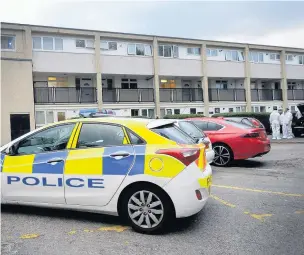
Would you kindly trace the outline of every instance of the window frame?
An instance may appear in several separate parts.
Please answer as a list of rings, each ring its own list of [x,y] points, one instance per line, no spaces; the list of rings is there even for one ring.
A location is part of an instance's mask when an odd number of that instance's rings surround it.
[[[14,46],[14,48],[12,49],[6,48],[2,48],[2,43],[1,46],[1,51],[8,51],[15,52],[16,50],[16,35],[2,34],[1,33],[1,37],[0,39],[2,39],[2,37],[6,37],[10,38],[9,37],[13,38]]]
[[[73,129],[72,130],[66,147],[65,150],[70,149],[72,149],[68,147],[69,142],[75,138],[75,136],[74,129],[75,131],[78,127],[79,122],[71,122],[67,123],[63,123],[57,124],[40,129],[33,133],[17,141],[9,147],[16,146],[18,147],[16,148],[18,151],[19,145],[20,143],[26,139],[28,139],[33,136],[50,129],[55,128],[62,126],[74,125]],[[15,154],[9,156],[18,156],[29,155],[33,155],[33,154]],[[50,153],[48,152],[38,152],[40,153],[35,153],[34,155],[40,154],[43,153]],[[62,150],[53,150],[55,151],[51,151],[49,152],[64,151]]]
[[[64,44],[63,41],[64,41],[62,37],[43,36],[32,36],[32,50],[35,51],[43,51],[50,52],[54,51],[58,52],[62,52],[64,47],[63,48]],[[53,48],[52,50],[48,50],[43,48],[43,38],[52,38],[52,44]],[[33,39],[35,38],[39,38],[40,40],[40,46],[42,47],[38,48],[34,48],[34,41]],[[58,39],[62,41],[62,49],[56,49],[56,38],[58,41]]]
[[[126,131],[125,126],[121,125],[121,124],[105,122],[91,121],[87,122],[80,122],[79,126],[78,127],[77,136],[74,136],[74,139],[77,138],[76,142],[75,140],[75,145],[73,149],[76,150],[90,149],[115,147],[120,146],[130,146],[132,145],[128,135]],[[97,124],[111,126],[116,126],[121,128],[126,138],[127,138],[128,144],[115,145],[103,146],[85,147],[85,148],[80,147],[79,149],[78,145],[81,132],[82,129],[85,124]]]
[[[253,63],[264,63],[264,52],[252,51],[250,51],[249,54],[249,61]],[[256,58],[256,59],[254,58],[255,56]]]
[[[159,57],[168,58],[179,58],[179,47],[178,45],[162,44],[164,45],[159,45],[158,48],[158,55]],[[165,47],[170,47],[170,56],[165,56]],[[160,53],[160,48],[162,48],[162,56]]]
[[[187,55],[194,56],[200,56],[201,54],[201,48],[199,47],[187,47]],[[195,49],[198,49],[198,53],[195,53]],[[190,49],[190,53],[189,51]]]
[[[148,57],[152,56],[152,46],[148,44],[136,43],[128,43],[127,46],[127,55],[136,56],[145,57],[143,56],[148,56]],[[142,55],[137,54],[137,47],[139,46],[143,47],[143,50],[144,54]],[[130,52],[129,50],[129,46],[133,46],[135,47],[134,50],[135,50],[134,52]],[[151,54],[147,54],[147,47],[151,48],[150,49]]]
[[[134,89],[138,89],[138,82],[137,78],[121,78],[121,89],[133,89],[135,88],[131,88],[131,84],[135,84],[136,82],[136,88]],[[128,88],[122,88],[122,84],[124,83],[124,84],[128,84]],[[123,81],[123,79],[127,80],[128,81]]]

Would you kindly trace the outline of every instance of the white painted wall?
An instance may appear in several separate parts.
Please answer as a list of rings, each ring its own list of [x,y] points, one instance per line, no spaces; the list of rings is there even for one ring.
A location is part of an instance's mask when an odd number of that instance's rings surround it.
[[[260,63],[250,63],[251,73],[251,77],[254,78],[263,78],[276,79],[280,79],[281,77],[281,66],[279,65],[270,64]]]
[[[244,77],[245,75],[244,73],[245,67],[243,62],[239,62],[225,61],[227,62],[222,61],[218,61],[208,60],[207,63],[207,71],[208,77]]]
[[[95,59],[94,54],[81,54],[57,52],[53,52],[49,51],[47,52],[37,51],[33,51],[33,71],[36,72],[71,73],[95,73]]]
[[[300,79],[304,80],[304,65],[288,65],[286,62],[286,75],[288,79]]]
[[[202,64],[201,60],[182,59],[172,58],[166,58],[160,57],[159,60],[159,75],[168,76],[195,76],[199,77],[202,76]]]
[[[103,55],[101,58],[101,69],[102,73],[107,74],[119,74],[142,75],[153,75],[154,72],[153,67],[153,58],[151,57],[137,56],[118,56]]]

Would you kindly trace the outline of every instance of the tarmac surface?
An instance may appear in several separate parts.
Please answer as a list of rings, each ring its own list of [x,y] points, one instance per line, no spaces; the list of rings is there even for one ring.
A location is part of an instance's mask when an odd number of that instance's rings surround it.
[[[128,254],[172,254],[176,255],[218,254],[304,254],[304,143],[274,143],[270,153],[259,158],[237,162],[229,168],[220,168],[214,167],[212,194],[205,207],[197,216],[186,219],[180,220],[164,235],[146,235],[135,233],[129,226],[125,226],[118,218],[96,214],[28,207],[8,206],[3,206],[1,218],[2,254],[42,255],[56,254],[60,255],[67,254],[109,255]]]

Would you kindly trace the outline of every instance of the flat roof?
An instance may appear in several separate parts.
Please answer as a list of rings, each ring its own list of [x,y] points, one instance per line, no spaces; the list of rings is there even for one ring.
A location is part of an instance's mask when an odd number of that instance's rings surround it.
[[[149,34],[141,34],[120,32],[104,31],[100,30],[84,29],[64,27],[49,26],[28,24],[16,23],[5,22],[1,22],[1,26],[6,25],[7,27],[6,29],[14,29],[15,26],[26,27],[31,27],[32,31],[36,31],[43,32],[42,30],[47,30],[44,32],[59,32],[57,33],[63,32],[67,33],[67,32],[71,33],[75,32],[76,35],[78,33],[84,35],[87,33],[88,35],[96,33],[103,33],[105,37],[124,37],[124,38],[133,36],[143,40],[147,39],[151,40],[155,37],[160,41],[166,42],[166,41],[170,42],[171,41],[177,43],[182,43],[197,44],[206,43],[207,45],[211,44],[212,45],[226,47],[240,47],[249,46],[249,48],[254,48],[264,50],[283,50],[297,52],[295,51],[304,52],[304,48],[290,47],[283,46],[263,45],[247,43],[232,42],[211,40],[204,39],[186,38],[180,37],[164,36]],[[57,31],[47,31],[49,30],[59,30]],[[18,29],[17,27],[15,29]]]

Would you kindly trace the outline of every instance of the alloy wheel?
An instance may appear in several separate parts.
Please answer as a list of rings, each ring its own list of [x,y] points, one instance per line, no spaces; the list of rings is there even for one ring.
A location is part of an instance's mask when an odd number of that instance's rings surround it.
[[[128,212],[129,216],[133,223],[142,228],[148,229],[149,228],[153,228],[159,225],[162,220],[164,216],[164,209],[163,204],[159,197],[150,191],[142,190],[133,194],[130,198],[128,202]]]
[[[217,145],[213,147],[215,154],[213,162],[215,162],[213,163],[220,166],[224,166],[226,165],[230,162],[231,156],[229,151],[225,146],[219,145]]]

